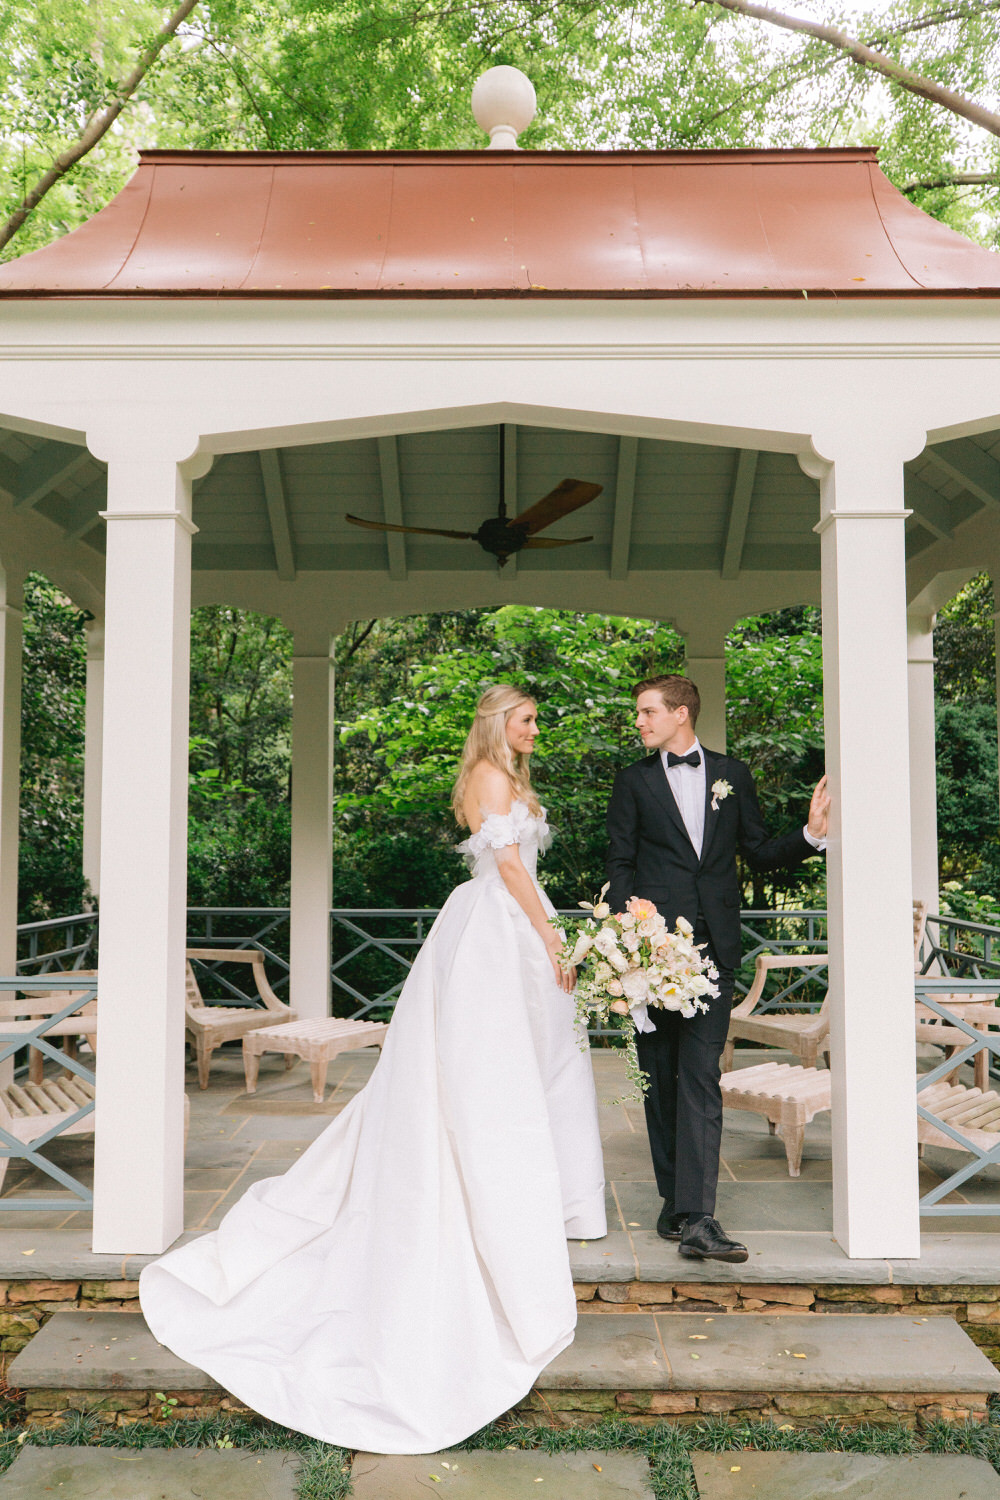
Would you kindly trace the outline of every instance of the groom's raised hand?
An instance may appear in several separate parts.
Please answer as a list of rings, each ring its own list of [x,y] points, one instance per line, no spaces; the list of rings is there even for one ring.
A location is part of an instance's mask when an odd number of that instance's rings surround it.
[[[825,839],[828,835],[828,824],[831,799],[827,790],[828,779],[825,773],[814,789],[811,800],[807,825],[809,833],[818,839]]]

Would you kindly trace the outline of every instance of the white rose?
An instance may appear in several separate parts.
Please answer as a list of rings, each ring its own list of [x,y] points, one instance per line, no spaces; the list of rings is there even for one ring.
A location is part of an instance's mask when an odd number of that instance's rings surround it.
[[[635,919],[631,914],[626,912],[621,917],[621,926],[624,932],[635,928]]]
[[[594,938],[585,932],[580,932],[577,936],[573,951],[568,962],[568,966],[574,967],[580,964],[594,945]]]
[[[622,939],[623,944],[627,952],[634,954],[639,951],[641,944],[641,938],[634,932],[628,932],[623,934]]]
[[[649,994],[649,982],[646,972],[639,968],[633,968],[624,974],[621,981],[624,994],[632,1004],[645,1002]]]
[[[642,937],[652,937],[656,929],[655,919],[650,917],[639,922],[637,930]]]
[[[610,916],[610,906],[605,902],[601,902],[593,907],[593,916],[598,920],[603,920]]]
[[[616,997],[622,996],[624,992],[621,981],[617,979],[612,979],[607,984],[606,988],[608,993]]]
[[[614,933],[607,929],[603,929],[597,933],[593,941],[594,946],[598,952],[607,957],[612,951],[616,949],[616,939]]]

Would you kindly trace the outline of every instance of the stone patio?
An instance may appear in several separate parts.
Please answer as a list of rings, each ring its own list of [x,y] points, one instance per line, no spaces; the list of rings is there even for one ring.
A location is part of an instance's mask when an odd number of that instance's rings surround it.
[[[831,1500],[913,1500],[1000,1500],[1000,1480],[988,1462],[966,1456],[946,1455],[865,1456],[842,1453],[795,1454],[791,1453],[753,1453],[740,1450],[713,1454],[693,1452],[691,1456],[700,1500]]]
[[[698,1280],[849,1283],[986,1282],[1000,1281],[1000,1215],[926,1220],[920,1262],[850,1261],[832,1238],[832,1196],[829,1117],[819,1116],[807,1129],[801,1178],[789,1179],[782,1142],[770,1136],[762,1119],[743,1112],[727,1112],[723,1141],[718,1215],[728,1230],[746,1240],[752,1253],[748,1265],[736,1269],[708,1262],[697,1267]],[[257,1094],[246,1095],[239,1047],[216,1052],[208,1091],[199,1091],[193,1067],[187,1071],[191,1116],[186,1162],[186,1234],[216,1227],[227,1210],[253,1182],[284,1172],[366,1082],[377,1060],[376,1048],[347,1054],[332,1063],[324,1105],[313,1104],[307,1066],[298,1063],[287,1073],[280,1058],[264,1057]],[[679,1264],[675,1247],[656,1238],[655,1223],[659,1209],[641,1107],[610,1104],[625,1088],[623,1066],[614,1051],[593,1051],[607,1177],[608,1239],[570,1247],[577,1281],[671,1280],[692,1269]],[[90,1214],[70,1208],[64,1213],[0,1212],[0,1278],[133,1278],[150,1257],[93,1256],[90,1252]],[[50,1146],[53,1159],[88,1182],[92,1174],[93,1138],[76,1137]],[[8,1171],[5,1199],[51,1191],[46,1178],[32,1167],[14,1163]],[[1000,1202],[1000,1168],[993,1167],[966,1184],[953,1201]],[[925,1192],[965,1158],[928,1148],[920,1172]],[[735,1054],[737,1067],[760,1060],[759,1050]],[[774,1060],[790,1060],[776,1050]]]

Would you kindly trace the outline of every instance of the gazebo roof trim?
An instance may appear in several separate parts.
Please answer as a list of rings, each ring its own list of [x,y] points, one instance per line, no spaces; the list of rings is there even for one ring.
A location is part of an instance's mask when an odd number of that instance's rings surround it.
[[[916,208],[883,176],[873,149],[621,152],[144,152],[135,175],[113,201],[82,227],[41,250],[0,266],[0,298],[259,298],[527,297],[628,298],[997,296],[1000,292],[1000,256],[972,243]]]

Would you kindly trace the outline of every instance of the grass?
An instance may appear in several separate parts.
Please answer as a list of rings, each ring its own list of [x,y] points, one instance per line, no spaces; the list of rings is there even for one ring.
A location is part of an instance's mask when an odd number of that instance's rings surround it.
[[[558,1431],[530,1428],[503,1422],[491,1424],[459,1446],[464,1449],[526,1449],[549,1453],[583,1450],[622,1451],[645,1455],[649,1459],[652,1489],[656,1500],[697,1500],[690,1452],[744,1450],[799,1452],[840,1451],[859,1454],[963,1454],[987,1460],[1000,1473],[1000,1410],[989,1423],[957,1426],[938,1422],[919,1435],[900,1425],[844,1427],[832,1420],[811,1431],[784,1430],[772,1421],[740,1422],[719,1418],[686,1428],[665,1423],[643,1428],[612,1417],[596,1427]],[[126,1448],[233,1448],[247,1451],[282,1450],[295,1455],[299,1465],[298,1500],[347,1500],[350,1494],[350,1453],[266,1422],[224,1415],[205,1419],[185,1419],[161,1424],[137,1423],[121,1428],[101,1424],[92,1414],[75,1414],[55,1429],[24,1429],[19,1408],[0,1409],[0,1473],[11,1465],[25,1441],[37,1446],[81,1445]]]

